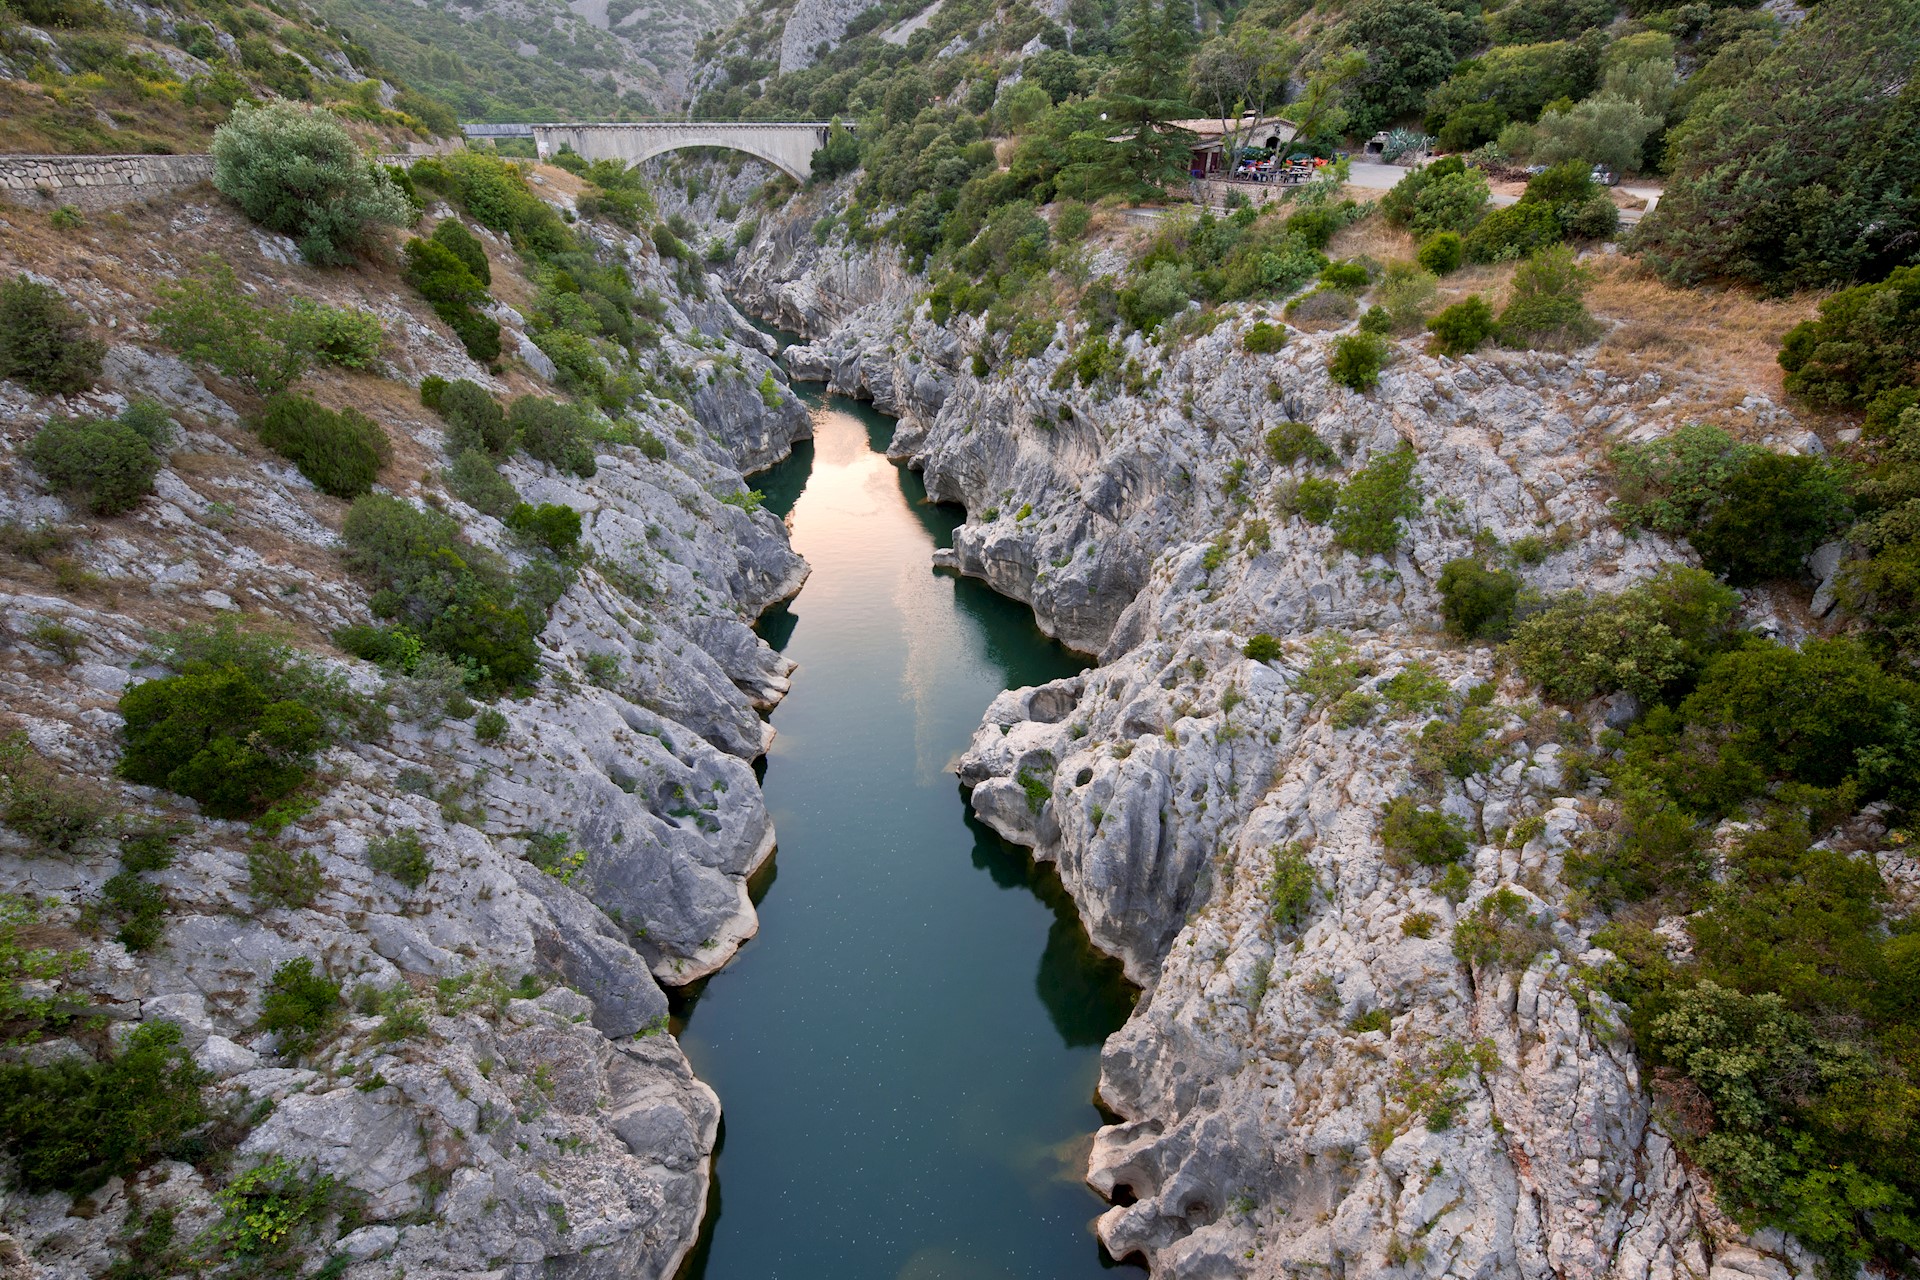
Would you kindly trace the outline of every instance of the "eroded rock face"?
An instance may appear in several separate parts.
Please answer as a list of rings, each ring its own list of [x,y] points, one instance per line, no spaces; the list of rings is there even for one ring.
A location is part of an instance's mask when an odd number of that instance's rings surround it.
[[[1244,353],[1245,313],[1181,341],[1124,340],[1130,376],[1090,388],[1057,373],[1067,344],[979,377],[971,357],[984,335],[965,315],[939,326],[876,268],[851,273],[869,292],[783,312],[810,340],[788,352],[790,369],[901,415],[892,452],[924,473],[929,494],[967,507],[946,563],[1032,605],[1042,627],[1100,662],[1083,675],[997,698],[958,767],[980,819],[1057,867],[1095,944],[1121,958],[1146,995],[1104,1053],[1101,1097],[1124,1118],[1097,1135],[1087,1176],[1116,1203],[1097,1223],[1107,1248],[1174,1277],[1349,1275],[1661,1277],[1813,1273],[1809,1256],[1789,1239],[1741,1236],[1658,1127],[1619,1010],[1584,974],[1607,959],[1566,878],[1566,853],[1602,816],[1599,784],[1564,766],[1622,707],[1605,701],[1578,714],[1543,712],[1487,648],[1464,648],[1441,636],[1436,580],[1447,561],[1525,543],[1521,576],[1539,592],[1618,590],[1691,553],[1656,537],[1623,538],[1595,476],[1609,446],[1680,425],[1662,377],[1618,378],[1589,360],[1523,352],[1445,361],[1401,343],[1375,394],[1334,387],[1325,374],[1332,338],[1296,335],[1276,357]],[[1406,444],[1425,498],[1392,555],[1358,556],[1292,512],[1292,490],[1311,474],[1343,479]],[[788,226],[765,226],[742,272],[749,307],[820,296],[833,261],[795,250],[805,200]],[[1382,811],[1404,796],[1452,817],[1466,849],[1453,872],[1384,847]],[[1453,944],[1455,926],[1495,909],[1513,913],[1509,954],[1490,957]],[[1266,450],[1268,431],[1305,422],[1333,461],[1283,465]],[[1312,889],[1300,912],[1276,911],[1276,867],[1300,861]],[[1756,396],[1737,409],[1755,436],[1792,428],[1788,414]],[[1244,656],[1256,632],[1283,639],[1276,661]]]
[[[517,456],[503,467],[525,501],[575,507],[589,552],[539,638],[542,678],[529,695],[496,703],[506,730],[484,741],[436,697],[326,650],[335,628],[370,621],[366,587],[347,575],[336,546],[345,504],[321,495],[242,425],[253,404],[154,346],[143,328],[153,284],[211,248],[254,288],[370,308],[388,325],[391,380],[315,374],[304,388],[326,403],[360,405],[389,431],[397,461],[381,478],[400,497],[443,505],[473,540],[520,564],[528,554],[501,525],[441,491],[442,424],[406,386],[429,374],[473,378],[499,395],[554,394],[529,361],[497,377],[471,363],[395,276],[314,272],[282,263],[224,206],[190,202],[138,211],[126,240],[93,243],[93,268],[70,281],[26,241],[0,237],[0,270],[30,269],[70,290],[111,341],[105,377],[87,396],[47,401],[0,382],[6,451],[0,521],[70,527],[68,580],[21,553],[0,557],[4,721],[62,770],[100,780],[125,807],[183,821],[171,867],[146,877],[169,897],[164,943],[135,956],[82,917],[120,866],[110,840],[56,859],[0,832],[0,892],[42,898],[46,925],[91,955],[63,990],[117,1037],[161,1018],[179,1025],[218,1107],[253,1119],[233,1158],[236,1170],[273,1157],[339,1180],[365,1225],[314,1255],[345,1254],[353,1280],[395,1275],[671,1276],[694,1241],[707,1196],[719,1107],[666,1032],[665,983],[681,983],[721,966],[758,925],[744,884],[775,838],[751,766],[772,738],[761,713],[784,697],[792,667],[750,629],[760,611],[797,591],[807,571],[775,516],[722,501],[809,431],[811,421],[745,321],[716,295],[688,298],[645,243],[607,231],[608,252],[625,251],[636,285],[665,299],[661,349],[686,375],[684,404],[655,399],[633,425],[658,447],[604,446],[587,481]],[[337,746],[322,758],[316,804],[270,843],[289,857],[311,856],[322,886],[308,907],[267,906],[253,889],[248,857],[264,836],[243,824],[198,818],[188,800],[113,783],[123,689],[160,672],[139,663],[151,634],[228,613],[280,628],[393,710],[392,730]],[[186,1164],[164,1163],[102,1189],[73,1217],[68,1196],[0,1193],[0,1270],[26,1277],[93,1277],[125,1253],[125,1234],[158,1207],[176,1210],[176,1240],[190,1242],[219,1219],[214,1181]],[[137,394],[158,398],[181,424],[151,498],[117,520],[93,521],[42,486],[19,452],[40,423],[56,413],[110,415]],[[268,975],[302,956],[342,981],[354,1002],[314,1053],[294,1059],[256,1025]],[[413,890],[369,865],[370,844],[411,831],[433,868]],[[525,859],[533,839],[561,836],[566,856],[549,874]],[[490,238],[501,296],[525,287],[505,246]],[[59,1039],[27,1050],[38,1061],[85,1050]],[[508,351],[520,336],[520,314],[502,305]]]

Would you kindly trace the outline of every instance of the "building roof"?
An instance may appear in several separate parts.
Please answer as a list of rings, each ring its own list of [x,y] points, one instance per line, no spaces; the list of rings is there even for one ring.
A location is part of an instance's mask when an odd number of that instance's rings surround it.
[[[1292,142],[1298,129],[1293,122],[1277,115],[1257,119],[1251,112],[1242,115],[1237,123],[1231,122],[1224,124],[1219,117],[1209,117],[1170,121],[1170,126],[1195,135],[1197,145],[1221,142],[1231,126],[1244,139],[1268,136],[1278,136],[1282,142]]]

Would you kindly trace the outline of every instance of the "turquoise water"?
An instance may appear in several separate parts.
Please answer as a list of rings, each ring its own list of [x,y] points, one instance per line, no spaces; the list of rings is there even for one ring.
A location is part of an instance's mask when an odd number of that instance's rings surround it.
[[[762,930],[730,966],[678,999],[679,1035],[696,1071],[719,1092],[725,1113],[706,1233],[684,1274],[709,1280],[1060,1280],[1110,1269],[1088,1226],[1104,1205],[1081,1181],[1091,1133],[1103,1121],[1094,1103],[1100,1043],[1125,1020],[1134,996],[1115,963],[1091,951],[1054,876],[971,820],[950,767],[996,692],[1073,673],[1077,660],[1039,633],[1025,607],[928,567],[931,550],[946,543],[959,513],[929,505],[917,477],[884,459],[889,420],[837,397],[816,409],[816,441],[753,482],[790,524],[813,573],[799,597],[765,617],[761,634],[800,664],[789,697],[771,716],[779,735],[764,768],[764,785],[780,848],[755,887]]]

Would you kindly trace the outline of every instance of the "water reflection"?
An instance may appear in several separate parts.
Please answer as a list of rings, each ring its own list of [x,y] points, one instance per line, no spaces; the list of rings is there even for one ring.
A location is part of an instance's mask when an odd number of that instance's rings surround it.
[[[1048,1280],[1100,1273],[1107,1265],[1088,1227],[1103,1205],[1082,1183],[1089,1134],[1103,1119],[1092,1104],[1100,1042],[1124,1021],[1132,1002],[1117,965],[1088,947],[1055,877],[972,821],[948,768],[999,689],[1070,675],[1081,663],[1042,636],[1023,607],[930,569],[928,556],[958,520],[879,454],[892,425],[870,409],[834,399],[816,415],[816,445],[755,481],[764,492],[796,492],[790,527],[814,571],[801,595],[763,620],[762,633],[798,663],[792,694],[771,716],[778,735],[763,778],[781,847],[751,889],[761,906],[762,931],[731,966],[675,998],[675,1026],[697,1071],[718,1090],[727,1113],[726,1212],[716,1213],[684,1275],[725,1280],[791,1277],[856,1280],[957,1276]]]

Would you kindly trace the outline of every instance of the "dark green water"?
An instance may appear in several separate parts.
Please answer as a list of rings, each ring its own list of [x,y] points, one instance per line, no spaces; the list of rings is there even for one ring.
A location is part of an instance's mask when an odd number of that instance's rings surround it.
[[[1117,966],[1090,949],[1056,880],[970,818],[950,767],[996,692],[1072,673],[1076,660],[1039,633],[1026,609],[974,583],[932,573],[928,556],[948,539],[958,514],[929,505],[917,478],[884,459],[889,420],[837,397],[816,411],[816,442],[753,482],[792,523],[794,544],[813,566],[802,594],[764,619],[761,633],[799,663],[790,696],[771,716],[779,735],[765,767],[764,788],[780,841],[772,869],[757,886],[762,931],[730,966],[681,998],[680,1038],[697,1072],[720,1093],[725,1116],[706,1233],[685,1274],[710,1280],[1049,1280],[1098,1274],[1108,1267],[1088,1226],[1103,1204],[1081,1182],[1090,1134],[1102,1121],[1094,1103],[1099,1043],[1125,1020],[1133,997]]]

